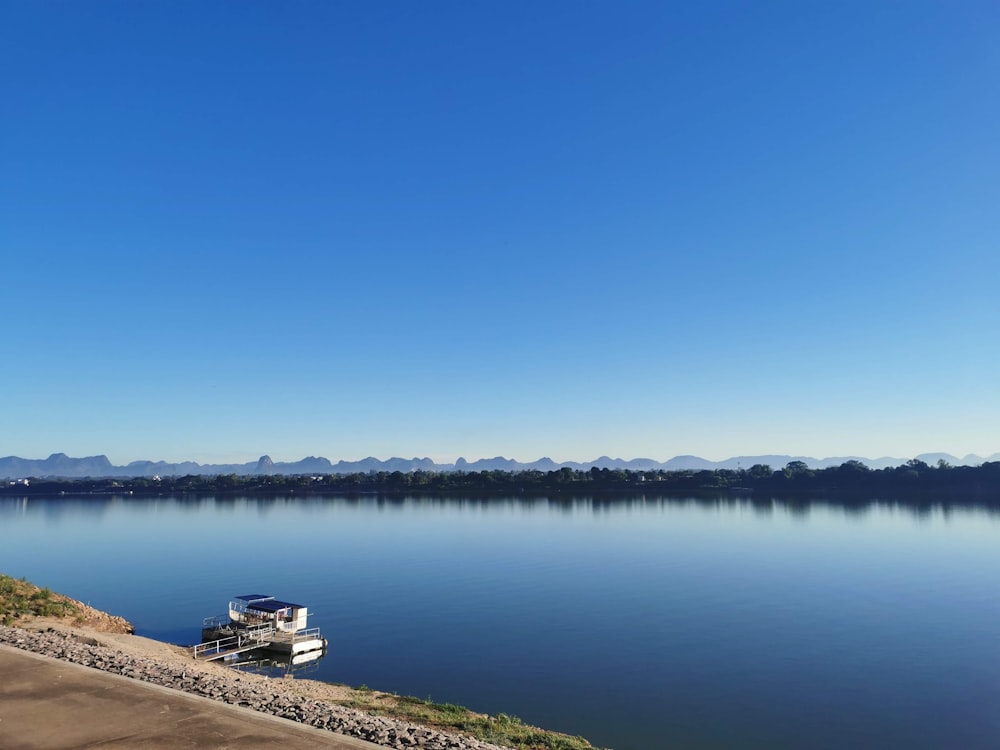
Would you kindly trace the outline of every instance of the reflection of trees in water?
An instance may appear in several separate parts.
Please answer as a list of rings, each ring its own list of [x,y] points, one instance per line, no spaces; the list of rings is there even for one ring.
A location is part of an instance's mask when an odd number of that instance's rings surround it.
[[[0,487],[0,494],[10,494],[11,500],[0,500],[0,513],[33,512],[31,500],[25,505],[21,498],[45,498],[44,513],[56,515],[77,512],[96,515],[119,503],[161,503],[195,511],[206,505],[233,512],[252,507],[265,514],[290,505],[344,503],[394,509],[425,505],[473,507],[504,504],[521,508],[539,506],[569,510],[589,509],[595,511],[614,505],[687,502],[716,503],[728,497],[751,501],[753,509],[765,513],[773,502],[797,513],[816,500],[857,509],[886,501],[919,510],[938,506],[983,508],[992,513],[1000,511],[1000,462],[988,462],[978,466],[952,466],[943,460],[932,466],[916,458],[898,466],[874,469],[855,459],[817,470],[796,459],[777,469],[760,462],[749,467],[673,471],[662,469],[636,470],[604,468],[513,471],[496,470],[439,472],[421,471],[312,476],[257,475],[216,477],[206,476],[165,477],[154,483],[144,477],[131,480],[32,480],[30,487]]]
[[[40,514],[52,520],[64,520],[76,517],[87,519],[100,519],[114,506],[124,502],[123,498],[105,497],[90,497],[86,498],[43,495],[34,494],[17,497],[0,497],[0,517]]]

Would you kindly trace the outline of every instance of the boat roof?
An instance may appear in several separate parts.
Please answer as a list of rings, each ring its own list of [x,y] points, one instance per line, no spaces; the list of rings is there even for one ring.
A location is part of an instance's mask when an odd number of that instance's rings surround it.
[[[233,597],[237,600],[243,601],[249,606],[261,611],[272,612],[287,608],[300,609],[304,609],[304,605],[277,600],[273,596],[258,594],[250,594]]]

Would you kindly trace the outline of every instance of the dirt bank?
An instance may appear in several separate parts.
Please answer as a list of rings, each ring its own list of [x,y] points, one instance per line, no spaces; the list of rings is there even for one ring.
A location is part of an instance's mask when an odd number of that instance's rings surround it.
[[[428,750],[503,750],[499,746],[456,734],[451,734],[341,706],[321,697],[309,697],[307,693],[320,688],[318,695],[331,696],[337,691],[333,687],[236,672],[215,664],[196,661],[182,649],[128,634],[105,633],[89,628],[75,628],[59,622],[48,628],[44,621],[34,620],[25,628],[0,626],[0,643],[143,681],[244,707],[400,750],[419,747]]]

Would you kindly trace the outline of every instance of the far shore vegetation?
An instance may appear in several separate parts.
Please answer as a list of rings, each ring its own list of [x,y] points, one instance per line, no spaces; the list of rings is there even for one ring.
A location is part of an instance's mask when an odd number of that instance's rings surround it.
[[[728,493],[761,497],[844,500],[888,499],[943,502],[958,500],[1000,506],[1000,462],[990,462],[977,466],[952,466],[943,461],[933,466],[916,459],[895,467],[873,469],[854,459],[834,467],[813,470],[799,460],[778,468],[760,464],[738,469],[670,471],[593,468],[586,470],[523,471],[435,472],[427,471],[308,475],[225,474],[151,477],[62,479],[38,477],[0,482],[0,496],[99,495],[161,496],[166,495],[318,495],[449,496],[483,498],[538,497],[620,497],[640,495],[695,496]]]

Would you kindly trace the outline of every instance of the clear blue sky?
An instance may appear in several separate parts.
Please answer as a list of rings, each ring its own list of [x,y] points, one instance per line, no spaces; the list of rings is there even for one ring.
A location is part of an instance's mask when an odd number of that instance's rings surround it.
[[[266,452],[277,460],[405,456],[585,460],[604,455],[663,459],[688,452],[715,459],[741,454],[912,456],[925,451],[989,454],[1000,449],[1000,10],[995,2],[198,2],[7,2],[0,5],[0,266],[3,283],[0,455],[107,454],[115,464],[138,459],[248,460]]]

